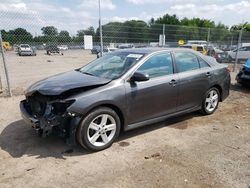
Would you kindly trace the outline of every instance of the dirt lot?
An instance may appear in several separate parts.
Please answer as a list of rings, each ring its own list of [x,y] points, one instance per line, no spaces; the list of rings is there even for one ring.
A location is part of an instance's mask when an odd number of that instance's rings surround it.
[[[109,149],[96,153],[89,153],[77,146],[69,147],[59,138],[51,137],[47,139],[38,138],[34,131],[22,121],[19,113],[18,104],[23,97],[17,96],[10,98],[0,98],[0,162],[0,187],[115,187],[237,187],[250,187],[250,129],[249,125],[250,119],[250,90],[243,89],[233,84],[230,96],[212,116],[202,116],[198,113],[194,113],[160,123],[148,126],[122,134],[119,140]]]
[[[21,120],[18,105],[23,96],[19,95],[9,98],[0,97],[0,187],[104,187],[206,187],[250,187],[250,89],[244,89],[233,83],[230,96],[225,102],[221,103],[216,113],[210,116],[202,116],[198,113],[193,113],[156,124],[148,126],[122,134],[117,142],[109,149],[96,153],[89,153],[78,146],[72,147],[67,146],[61,139],[53,137],[46,139],[39,138],[33,130]],[[35,81],[45,77],[81,66],[95,57],[87,51],[66,51],[64,56],[47,56],[40,51],[36,57],[18,57],[12,51],[6,54],[8,59],[12,88],[15,94],[19,94],[29,85]]]
[[[96,55],[92,55],[90,51],[86,50],[70,50],[64,51],[64,55],[52,55],[50,56],[45,54],[45,51],[41,51],[37,50],[37,56],[18,56],[14,51],[10,51],[5,53],[9,73],[11,89],[14,94],[20,94],[30,85],[36,81],[55,74],[71,70],[82,66],[87,63],[96,58]],[[4,75],[2,59],[0,59],[0,74],[4,88],[6,88],[6,81]]]

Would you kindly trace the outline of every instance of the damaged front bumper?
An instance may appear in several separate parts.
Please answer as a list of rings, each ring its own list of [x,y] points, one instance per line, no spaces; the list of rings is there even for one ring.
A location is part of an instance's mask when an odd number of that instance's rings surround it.
[[[64,113],[60,114],[54,114],[53,111],[53,107],[51,104],[47,104],[43,115],[38,117],[33,115],[31,111],[28,103],[27,100],[24,100],[20,102],[20,109],[23,120],[33,128],[35,129],[39,136],[44,137],[46,137],[53,133],[55,133],[59,136],[65,138],[67,143],[70,145],[74,145],[75,143],[75,139],[76,129],[81,119],[80,117],[72,113],[70,113],[66,111]]]

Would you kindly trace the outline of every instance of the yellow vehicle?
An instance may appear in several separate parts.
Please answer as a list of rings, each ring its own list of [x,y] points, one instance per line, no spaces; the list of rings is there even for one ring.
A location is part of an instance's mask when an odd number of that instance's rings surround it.
[[[2,42],[3,48],[7,51],[12,50],[12,47],[9,42]]]
[[[199,52],[203,54],[203,55],[207,55],[207,51],[205,49],[203,45],[193,44],[186,44],[179,47],[188,48],[189,48]]]

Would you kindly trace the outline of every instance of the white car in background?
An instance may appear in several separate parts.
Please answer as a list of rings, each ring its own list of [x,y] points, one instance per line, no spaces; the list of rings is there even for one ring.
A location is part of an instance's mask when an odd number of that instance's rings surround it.
[[[36,56],[36,50],[33,46],[33,48],[28,44],[20,44],[18,47],[18,48],[17,52],[18,50],[18,55],[21,56],[27,55],[32,56]]]
[[[237,55],[239,60],[246,60],[250,58],[250,46],[243,46],[245,47],[241,47],[238,49],[238,53]],[[228,53],[229,60],[231,60],[231,61],[236,59],[236,57],[237,49],[234,49],[236,50],[230,51]]]
[[[59,45],[58,48],[60,50],[68,50],[69,49],[67,45]]]

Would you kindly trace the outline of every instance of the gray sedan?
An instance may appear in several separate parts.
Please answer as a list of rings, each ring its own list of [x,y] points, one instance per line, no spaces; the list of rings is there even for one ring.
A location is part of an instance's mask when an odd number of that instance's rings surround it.
[[[46,137],[54,132],[66,139],[68,143],[72,144],[76,141],[83,147],[93,151],[98,151],[111,146],[121,131],[125,131],[149,124],[165,120],[167,118],[195,111],[199,111],[206,115],[214,113],[218,106],[219,102],[223,101],[229,94],[230,82],[230,74],[227,66],[217,63],[215,59],[201,54],[192,50],[186,49],[143,48],[139,49],[130,49],[115,51],[91,62],[85,66],[76,70],[56,75],[38,82],[29,87],[25,93],[26,99],[20,102],[20,106],[23,118],[27,123],[31,124],[42,137]]]

